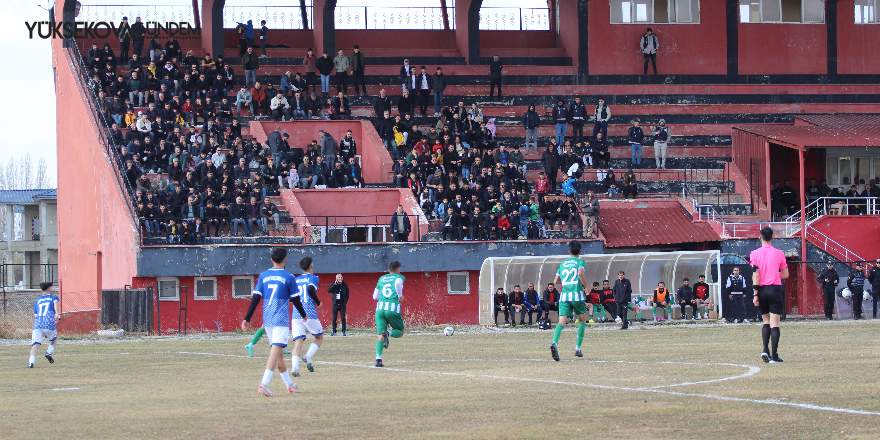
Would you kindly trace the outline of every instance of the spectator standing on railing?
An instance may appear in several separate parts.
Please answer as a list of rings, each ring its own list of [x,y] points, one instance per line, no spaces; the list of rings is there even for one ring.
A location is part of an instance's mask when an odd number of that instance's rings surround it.
[[[656,56],[657,51],[659,48],[659,42],[656,35],[653,32],[651,28],[647,28],[647,31],[640,40],[640,49],[642,50],[644,57],[644,74],[647,75],[648,71],[648,62],[651,61],[653,69],[653,73],[657,75]]]
[[[365,78],[364,79],[366,65],[365,64],[365,56],[360,50],[359,45],[354,45],[353,52],[350,56],[350,67],[353,75],[354,91],[356,96],[358,93],[358,85],[360,85],[361,93],[362,97],[367,95],[366,89]]]
[[[503,64],[499,61],[499,57],[497,54],[493,56],[493,61],[489,65],[490,95],[490,99],[492,99],[494,95],[494,91],[497,86],[498,92],[498,98],[501,99],[502,97],[502,91],[501,87],[502,81],[502,76]]]
[[[336,71],[336,80],[337,92],[343,92],[347,94],[347,85],[346,83],[347,73],[350,66],[350,58],[344,55],[344,51],[340,48],[337,53],[339,54],[333,59],[333,64]]]
[[[408,237],[411,231],[411,224],[408,215],[404,210],[402,205],[399,205],[396,211],[391,218],[390,227],[392,235],[394,241],[403,242],[409,241]]]
[[[833,316],[836,289],[839,282],[839,276],[834,268],[834,261],[828,260],[826,269],[817,277],[817,281],[821,284],[823,292],[824,308],[824,312],[826,319],[833,320]],[[871,284],[876,292],[880,286],[880,279],[872,279]],[[874,317],[876,318],[876,308]],[[879,269],[875,268],[872,272]]]
[[[245,87],[249,88],[255,84],[257,80],[256,77],[256,73],[260,66],[259,63],[259,59],[253,51],[253,48],[249,46],[246,51],[241,57],[241,66],[245,73]]]

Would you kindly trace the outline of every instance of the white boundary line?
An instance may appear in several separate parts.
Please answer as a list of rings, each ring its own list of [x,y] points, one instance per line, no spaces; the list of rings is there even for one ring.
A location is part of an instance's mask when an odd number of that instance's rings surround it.
[[[733,402],[740,402],[798,408],[809,410],[861,415],[880,416],[880,412],[825,406],[806,403],[788,402],[776,399],[754,399],[698,393],[690,393],[661,389],[657,387],[627,387],[597,384],[543,379],[501,376],[456,372],[444,372],[385,367],[379,369],[371,365],[340,362],[321,361],[322,364],[406,373],[477,378],[531,382],[580,387],[622,391],[645,392],[686,397],[693,397]],[[710,380],[659,386],[661,387],[680,386],[717,382],[737,379],[746,377],[756,374],[761,368],[746,365],[719,363],[704,364],[679,362],[658,362],[662,364],[712,365],[742,367],[750,370],[740,375]],[[175,351],[157,352],[157,353],[180,354],[242,358],[250,358],[250,356],[215,353]],[[611,361],[585,361],[600,363],[631,363],[644,364],[645,362]],[[482,361],[479,359],[471,359],[465,361]],[[517,359],[531,361],[536,359]]]

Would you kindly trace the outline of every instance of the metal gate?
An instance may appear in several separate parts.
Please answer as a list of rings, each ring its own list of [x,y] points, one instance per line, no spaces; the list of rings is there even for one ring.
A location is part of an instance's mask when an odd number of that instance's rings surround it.
[[[121,290],[102,290],[101,321],[103,327],[113,326],[122,329],[127,333],[151,333],[153,325],[153,288],[149,287],[141,289],[131,289],[127,287]]]

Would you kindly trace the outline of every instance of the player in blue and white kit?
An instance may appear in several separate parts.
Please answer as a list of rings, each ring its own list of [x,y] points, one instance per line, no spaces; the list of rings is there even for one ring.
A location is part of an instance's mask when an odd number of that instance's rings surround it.
[[[32,335],[32,341],[28,367],[33,369],[36,357],[37,347],[42,344],[43,337],[45,337],[50,341],[45,356],[50,363],[54,363],[53,355],[57,338],[57,323],[61,318],[60,313],[59,298],[51,294],[52,282],[44,282],[39,285],[43,293],[37,300],[34,305],[34,323]]]
[[[290,393],[294,393],[297,389],[297,384],[293,383],[286,369],[283,357],[283,350],[287,345],[290,328],[289,302],[293,303],[296,309],[305,314],[303,306],[299,298],[292,295],[296,286],[295,277],[284,269],[287,261],[287,251],[283,248],[274,248],[271,254],[273,268],[266,271],[259,275],[248,311],[240,327],[247,332],[247,326],[261,299],[265,297],[263,305],[263,324],[271,344],[269,357],[258,392],[268,397],[274,395],[268,387],[276,366]]]
[[[292,293],[295,297],[300,298],[305,310],[305,315],[308,319],[303,319],[302,312],[294,311],[291,317],[291,332],[294,342],[292,361],[293,377],[299,377],[299,366],[301,349],[306,336],[306,330],[314,336],[315,340],[310,346],[304,358],[307,368],[310,372],[314,371],[312,360],[323,341],[323,329],[318,317],[316,307],[322,305],[317,296],[318,277],[314,274],[313,259],[307,256],[300,259],[299,267],[305,272],[296,279],[296,291]]]

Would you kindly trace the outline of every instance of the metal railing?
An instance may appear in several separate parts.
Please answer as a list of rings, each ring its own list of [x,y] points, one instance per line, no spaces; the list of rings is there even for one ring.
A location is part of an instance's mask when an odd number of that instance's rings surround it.
[[[114,176],[123,194],[127,195],[129,203],[127,205],[131,219],[137,224],[134,206],[135,192],[129,181],[121,171],[124,166],[124,162],[118,147],[110,142],[109,131],[112,124],[105,113],[99,110],[98,99],[93,89],[88,86],[89,81],[88,76],[89,71],[85,64],[81,53],[76,44],[71,44],[66,48],[70,65],[79,80],[78,86],[83,94],[84,101],[91,112],[91,117],[96,123],[98,140],[106,155],[111,159],[108,164],[113,170]]]
[[[701,204],[697,198],[684,186],[682,193],[682,198],[691,202],[695,215],[694,220],[713,222],[720,226],[722,238],[754,238],[758,236],[761,229],[766,226],[771,227],[779,236],[790,237],[796,234],[800,231],[800,223],[788,221],[780,222],[727,222],[715,209],[713,205],[705,204]]]
[[[300,6],[226,6],[223,10],[223,26],[227,29],[234,29],[238,23],[246,23],[249,19],[253,20],[255,31],[255,38],[257,38],[259,32],[261,19],[267,21],[266,26],[271,29],[309,29],[303,21]],[[311,6],[306,6],[308,21],[308,26],[313,26],[314,20],[314,8]]]
[[[549,8],[518,8],[482,7],[480,13],[480,17],[479,30],[537,30],[550,31]]]
[[[786,221],[800,222],[802,213],[806,213],[805,218],[805,222],[809,224],[823,216],[828,215],[855,215],[856,213],[864,215],[880,215],[880,208],[878,208],[878,198],[874,197],[820,197],[806,206],[803,211],[799,211],[786,218]]]
[[[374,7],[370,6],[348,7],[336,7],[335,16],[336,29],[407,29],[430,30],[444,30],[442,7]],[[455,29],[455,17],[454,8],[447,8],[450,29]]]
[[[8,263],[4,264],[0,264],[0,287],[4,290],[16,290],[39,289],[40,282],[58,282],[58,265],[49,263],[36,264],[20,263]],[[34,271],[38,272],[40,276],[35,277]]]
[[[808,225],[804,231],[807,239],[827,253],[833,256],[843,262],[866,261],[865,259],[811,226]],[[867,263],[867,269],[872,268],[871,263]]]
[[[130,25],[135,22],[136,17],[141,17],[143,22],[187,22],[196,25],[192,5],[153,5],[147,4],[125,5],[87,5],[83,4],[80,8],[80,14],[75,18],[79,21],[102,22],[117,25],[122,22],[122,17],[128,17]]]

